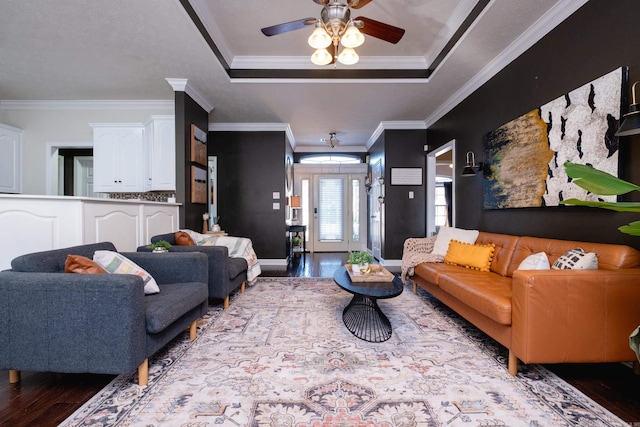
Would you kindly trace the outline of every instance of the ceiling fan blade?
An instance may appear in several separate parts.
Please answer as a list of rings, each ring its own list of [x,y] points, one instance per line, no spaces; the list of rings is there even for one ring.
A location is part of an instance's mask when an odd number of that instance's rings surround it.
[[[395,44],[399,42],[405,33],[404,29],[387,24],[371,19],[364,17],[357,17],[356,20],[361,21],[365,25],[359,30],[363,33],[382,40]]]
[[[359,9],[365,6],[371,2],[373,0],[353,0],[351,5],[349,6],[354,9]]]
[[[316,18],[308,17],[310,18],[306,18],[298,20],[275,25],[274,26],[266,27],[261,29],[264,35],[268,36],[272,36],[296,30],[304,28],[306,26],[315,24],[317,22]]]

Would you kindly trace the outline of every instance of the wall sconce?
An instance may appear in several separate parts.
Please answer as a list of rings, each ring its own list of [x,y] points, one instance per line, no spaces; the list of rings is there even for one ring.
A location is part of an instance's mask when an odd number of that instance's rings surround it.
[[[378,199],[379,204],[383,204],[384,202],[384,198],[383,196],[379,196]]]
[[[628,136],[635,135],[640,133],[640,105],[636,101],[636,86],[639,82],[635,82],[632,86],[632,103],[629,108],[629,112],[623,116],[623,121],[617,132],[616,131],[615,136]]]
[[[473,152],[469,151],[466,155],[466,164],[462,172],[461,176],[475,176],[477,172],[473,169],[480,171],[483,166],[482,161],[478,164],[475,163],[475,156]]]
[[[301,198],[302,197],[293,195],[291,196],[290,197],[290,206],[292,210],[292,216],[291,221],[295,224],[298,220],[298,216],[297,212],[301,207]]]

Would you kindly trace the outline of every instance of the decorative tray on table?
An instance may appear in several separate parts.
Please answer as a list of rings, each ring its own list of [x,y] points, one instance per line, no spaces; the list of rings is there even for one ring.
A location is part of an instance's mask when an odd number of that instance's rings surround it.
[[[345,264],[345,267],[352,282],[392,282],[395,276],[379,264],[369,264],[369,271],[364,273],[359,272],[355,273],[352,271],[351,264]]]

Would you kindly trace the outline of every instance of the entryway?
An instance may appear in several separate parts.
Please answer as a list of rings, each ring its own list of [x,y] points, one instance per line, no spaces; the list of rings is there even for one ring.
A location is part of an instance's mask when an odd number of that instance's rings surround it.
[[[301,196],[301,208],[298,214],[302,224],[307,225],[307,251],[312,252],[345,252],[366,249],[366,208],[367,202],[364,181],[367,170],[367,165],[363,164],[327,166],[296,164],[294,168],[294,183],[295,194]]]

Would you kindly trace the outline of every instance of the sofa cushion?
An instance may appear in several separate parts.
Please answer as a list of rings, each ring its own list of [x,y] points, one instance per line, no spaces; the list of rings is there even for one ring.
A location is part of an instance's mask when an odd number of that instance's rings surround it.
[[[560,256],[553,264],[551,268],[555,270],[568,269],[582,269],[589,270],[598,269],[598,260],[596,254],[592,252],[587,253],[586,254],[582,248],[575,248]]]
[[[549,261],[547,256],[545,252],[541,252],[534,254],[530,255],[521,262],[516,270],[549,270],[550,266]]]
[[[443,226],[439,228],[436,240],[433,249],[431,253],[438,255],[445,256],[448,250],[449,244],[452,239],[467,243],[475,243],[479,233],[479,230],[469,230],[450,227]]]
[[[495,246],[494,256],[491,265],[491,271],[504,276],[510,276],[509,271],[509,267],[513,253],[520,236],[484,232],[480,232],[476,241],[476,244],[482,244],[493,243]]]
[[[439,287],[444,291],[482,314],[503,325],[511,325],[512,307],[512,299],[511,288],[512,278],[504,277],[492,272],[482,272],[456,267],[458,271],[439,275]]]
[[[208,299],[208,286],[204,283],[193,282],[189,283],[166,284],[160,285],[160,293],[146,296],[144,299],[145,309],[145,326],[147,333],[157,333],[162,331],[186,313]]]
[[[191,237],[190,235],[185,232],[181,231],[177,231],[176,233],[175,231],[175,241],[177,245],[182,246],[196,246],[195,242],[194,241]]]
[[[462,242],[452,239],[444,259],[444,263],[463,266],[469,268],[481,271],[489,271],[495,248],[494,244],[477,245]]]
[[[625,245],[584,242],[552,239],[523,236],[519,239],[514,252],[509,269],[511,275],[520,263],[528,256],[534,253],[541,252],[546,252],[550,260],[555,260],[569,250],[580,247],[586,252],[593,252],[597,255],[598,261],[598,268],[606,270],[614,270],[640,267],[640,251]]]
[[[107,274],[107,271],[103,268],[97,263],[86,257],[81,256],[77,255],[68,255],[65,264],[65,273],[90,274]]]
[[[158,285],[154,278],[146,271],[132,261],[117,252],[109,251],[96,251],[93,257],[93,259],[109,273],[114,274],[131,274],[139,276],[144,280],[144,293],[148,295],[160,292]]]
[[[437,286],[439,282],[440,275],[454,273],[460,271],[461,268],[459,266],[455,265],[440,263],[425,262],[420,264],[415,267],[414,272],[414,276],[418,276],[427,281]]]

